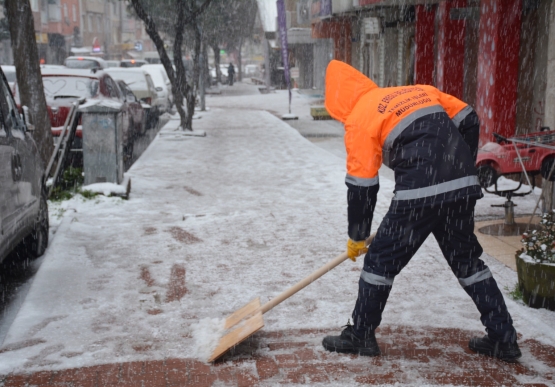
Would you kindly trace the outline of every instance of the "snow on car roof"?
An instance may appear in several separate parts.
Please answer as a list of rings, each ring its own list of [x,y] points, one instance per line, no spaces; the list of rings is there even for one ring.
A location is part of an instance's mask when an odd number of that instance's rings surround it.
[[[70,56],[65,59],[66,60],[87,60],[96,61],[99,63],[104,64],[107,62],[103,59],[98,57],[88,56]]]
[[[141,68],[143,67],[109,67],[111,68],[103,69],[103,71],[108,72],[132,72],[143,73],[146,71]]]
[[[112,76],[112,78],[120,80],[124,80],[129,86],[129,82],[131,79],[143,82],[146,82],[145,77],[148,73],[140,67],[132,68],[114,67],[113,67],[102,70],[106,73]]]
[[[99,70],[93,71],[90,69],[82,69],[60,68],[42,68],[40,73],[44,76],[76,76],[93,78],[98,79],[104,72]]]

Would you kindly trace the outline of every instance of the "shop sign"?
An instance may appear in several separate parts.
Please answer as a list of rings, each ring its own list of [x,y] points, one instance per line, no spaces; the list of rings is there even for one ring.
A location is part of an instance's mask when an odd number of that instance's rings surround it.
[[[46,33],[35,33],[35,38],[37,43],[42,44],[48,44],[49,40],[48,39],[48,34]]]

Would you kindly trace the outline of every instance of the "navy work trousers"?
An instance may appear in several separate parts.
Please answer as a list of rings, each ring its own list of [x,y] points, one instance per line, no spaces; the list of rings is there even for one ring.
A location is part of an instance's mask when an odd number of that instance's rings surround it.
[[[361,335],[378,328],[395,277],[411,259],[430,233],[434,235],[450,267],[464,289],[474,302],[480,312],[482,321],[490,338],[502,342],[516,342],[516,332],[502,295],[489,269],[480,258],[483,251],[474,233],[474,215],[475,199],[470,199],[420,208],[409,208],[394,200],[380,226],[365,258],[360,280],[358,298],[352,315],[356,331]]]

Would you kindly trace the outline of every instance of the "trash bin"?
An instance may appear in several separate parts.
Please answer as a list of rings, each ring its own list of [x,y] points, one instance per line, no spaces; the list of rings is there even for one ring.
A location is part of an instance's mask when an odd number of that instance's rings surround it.
[[[88,185],[96,183],[108,182],[118,184],[122,183],[124,170],[123,159],[123,123],[122,104],[115,101],[103,100],[84,104],[78,109],[82,114],[83,165],[84,171],[84,185]]]

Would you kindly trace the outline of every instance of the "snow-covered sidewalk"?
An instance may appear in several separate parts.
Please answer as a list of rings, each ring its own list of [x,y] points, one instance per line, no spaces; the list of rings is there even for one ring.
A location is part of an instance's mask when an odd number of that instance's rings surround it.
[[[311,143],[288,125],[263,109],[282,109],[275,94],[228,98],[215,96],[211,110],[194,122],[195,129],[206,131],[207,137],[188,137],[175,130],[179,121],[170,121],[128,173],[133,183],[129,201],[101,196],[88,200],[78,196],[55,209],[62,220],[40,269],[0,351],[0,374],[85,367],[102,364],[196,358],[197,354],[190,327],[205,318],[222,318],[259,295],[263,303],[343,251],[346,240],[345,161]],[[457,329],[476,332],[484,331],[475,307],[450,270],[433,238],[429,238],[397,279],[384,314],[383,325],[391,331],[403,326],[418,330]],[[355,301],[362,259],[355,263],[348,261],[265,315],[265,334],[290,331],[311,332],[338,330],[347,322]],[[555,346],[555,313],[544,310],[534,310],[506,298],[522,341],[532,339],[546,346]],[[393,181],[383,178],[374,219],[374,230],[385,214],[392,196]],[[502,288],[515,286],[516,274],[492,258],[484,257]],[[539,372],[546,366],[524,345],[522,364]],[[349,362],[354,358],[335,355],[331,362]],[[314,351],[323,352],[319,347],[320,337],[313,335]],[[298,101],[298,107],[308,110],[308,101]],[[261,356],[267,351],[262,344],[255,352]]]

